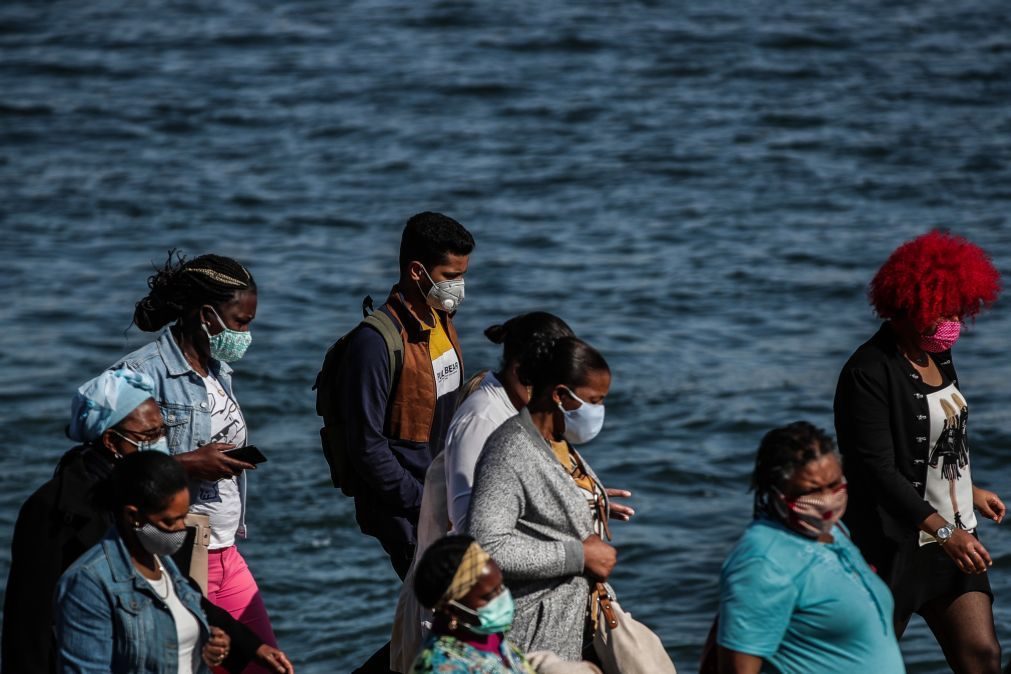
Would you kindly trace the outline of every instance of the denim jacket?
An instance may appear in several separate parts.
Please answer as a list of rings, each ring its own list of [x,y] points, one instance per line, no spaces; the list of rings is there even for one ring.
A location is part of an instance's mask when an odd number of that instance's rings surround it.
[[[203,380],[192,368],[182,353],[170,330],[165,330],[158,339],[129,354],[109,369],[117,369],[124,366],[148,374],[154,380],[155,390],[153,397],[160,406],[168,431],[168,443],[172,455],[191,451],[209,442],[211,437],[211,416],[207,400],[207,390]],[[232,368],[225,363],[211,359],[209,369],[225,390],[228,396],[234,399],[231,377]],[[246,507],[246,475],[244,471],[238,478],[241,506],[241,515],[237,536],[244,539],[247,534],[245,519]]]
[[[91,548],[66,571],[58,584],[54,600],[55,629],[58,645],[58,673],[63,674],[175,674],[178,670],[178,647],[175,623],[169,609],[156,594],[153,588],[134,567],[125,543],[113,527],[98,544]],[[170,557],[159,557],[164,570],[169,576],[180,601],[196,618],[200,626],[200,639],[194,651],[193,670],[195,674],[209,674],[201,656],[202,648],[209,637],[209,626],[200,605],[200,595],[180,573]]]

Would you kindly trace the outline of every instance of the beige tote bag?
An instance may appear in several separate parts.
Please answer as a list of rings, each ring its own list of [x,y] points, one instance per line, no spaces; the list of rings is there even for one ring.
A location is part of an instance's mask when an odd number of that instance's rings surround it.
[[[661,641],[655,633],[623,610],[605,584],[599,582],[591,592],[591,615],[595,621],[594,640],[594,649],[600,661],[604,674],[676,674],[676,670]]]

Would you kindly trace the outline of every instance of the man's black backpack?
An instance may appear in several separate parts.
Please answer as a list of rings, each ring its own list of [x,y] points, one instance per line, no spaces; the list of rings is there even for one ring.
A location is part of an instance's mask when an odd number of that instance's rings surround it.
[[[355,496],[357,483],[347,452],[345,420],[339,405],[338,386],[346,358],[347,345],[351,336],[359,329],[374,329],[382,335],[387,347],[389,362],[389,392],[391,397],[403,367],[404,345],[399,327],[389,315],[382,311],[372,311],[372,297],[366,297],[362,303],[363,319],[356,327],[336,341],[328,350],[313,388],[316,392],[316,411],[323,419],[323,426],[320,431],[323,453],[330,467],[331,478],[335,488],[340,488],[346,496]]]

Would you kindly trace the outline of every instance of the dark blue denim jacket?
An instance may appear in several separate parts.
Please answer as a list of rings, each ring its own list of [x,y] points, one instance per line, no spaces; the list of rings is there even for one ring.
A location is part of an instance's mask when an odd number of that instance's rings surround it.
[[[61,577],[54,599],[55,628],[58,646],[59,674],[175,674],[178,670],[178,645],[174,620],[168,608],[134,566],[127,549],[116,529],[112,528],[101,541],[79,558]],[[193,671],[197,674],[209,674],[201,656],[202,647],[209,638],[209,626],[200,605],[200,595],[180,573],[170,557],[160,557],[161,564],[170,578],[179,600],[199,621],[201,636],[194,653]]]
[[[158,339],[127,355],[109,369],[117,369],[124,366],[151,376],[156,387],[153,397],[161,409],[168,431],[167,441],[172,455],[191,451],[209,442],[211,437],[211,416],[207,400],[207,390],[203,380],[193,369],[180,350],[170,330],[166,329]],[[229,396],[234,399],[230,365],[216,360],[210,360],[210,370]],[[242,509],[237,535],[244,539],[247,534],[245,519],[246,507],[246,475],[243,471],[238,480]],[[213,483],[209,483],[208,488],[213,491]]]

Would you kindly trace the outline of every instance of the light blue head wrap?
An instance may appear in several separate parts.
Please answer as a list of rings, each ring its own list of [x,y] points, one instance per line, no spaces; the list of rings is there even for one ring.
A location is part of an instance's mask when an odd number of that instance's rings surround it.
[[[70,439],[79,442],[92,442],[128,415],[142,403],[151,397],[154,390],[154,382],[150,376],[125,367],[114,371],[109,370],[84,384],[79,388],[72,401],[71,408],[71,419],[67,432]]]

